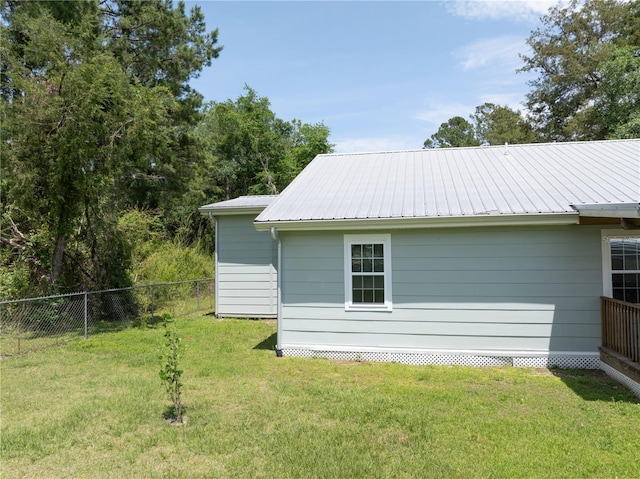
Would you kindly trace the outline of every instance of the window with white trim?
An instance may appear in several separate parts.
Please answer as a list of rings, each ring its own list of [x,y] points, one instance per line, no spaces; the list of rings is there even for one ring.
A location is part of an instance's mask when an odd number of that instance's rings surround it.
[[[389,233],[373,235],[344,235],[344,242],[345,250],[344,254],[345,262],[345,310],[383,310],[388,311],[392,310],[391,281],[391,243]]]
[[[613,298],[632,303],[640,303],[640,234],[618,234],[604,233],[603,238],[604,250],[603,254],[604,264],[605,295]]]

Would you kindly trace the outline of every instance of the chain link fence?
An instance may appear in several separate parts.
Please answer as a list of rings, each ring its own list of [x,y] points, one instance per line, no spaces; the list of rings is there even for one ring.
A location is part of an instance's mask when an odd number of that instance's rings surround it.
[[[102,332],[118,330],[135,325],[161,322],[165,313],[174,317],[214,308],[214,280],[210,278],[196,280],[156,284],[118,289],[77,293],[19,300],[0,301],[0,357],[7,357],[58,345]]]

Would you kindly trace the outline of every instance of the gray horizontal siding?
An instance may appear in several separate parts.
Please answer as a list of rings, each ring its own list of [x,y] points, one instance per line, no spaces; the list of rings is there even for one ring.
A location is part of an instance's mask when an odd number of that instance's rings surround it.
[[[476,318],[472,321],[465,321],[459,316],[449,315],[453,318],[449,321],[446,315],[439,317],[439,321],[374,321],[307,319],[290,320],[288,326],[292,331],[303,332],[320,332],[331,331],[337,333],[366,333],[387,335],[392,334],[409,335],[414,334],[423,336],[446,335],[482,337],[526,337],[544,338],[550,336],[554,325],[552,321],[544,322],[546,315],[532,314],[525,314],[530,312],[522,312],[525,318],[512,322],[508,317],[500,318],[492,316],[489,321],[482,321],[482,318]],[[561,324],[555,326],[554,333],[564,337],[590,337],[594,333],[582,324]],[[509,328],[500,328],[495,326],[509,323]],[[458,325],[454,335],[452,329],[453,325]]]
[[[217,287],[216,310],[217,314],[223,316],[258,317],[275,315],[277,311],[277,292],[276,249],[269,233],[256,231],[253,225],[254,215],[227,215],[218,217],[217,241],[218,249],[217,254],[218,262],[216,274]]]
[[[217,312],[219,317],[246,318],[275,318],[277,313],[269,313],[267,308],[261,305],[247,304],[242,304],[240,305],[226,305],[221,312]]]
[[[458,284],[462,283],[469,284],[486,284],[490,273],[486,270],[480,271],[450,271],[433,269],[433,265],[429,263],[429,268],[418,269],[414,263],[411,269],[405,269],[401,262],[393,261],[393,276],[394,284],[415,284],[415,277],[420,276],[420,284]],[[500,282],[508,284],[520,283],[537,284],[550,280],[549,270],[534,270],[528,269],[526,276],[522,274],[522,270],[499,270]],[[557,270],[550,276],[555,284],[600,284],[602,278],[594,270],[585,270],[586,274],[576,275],[576,270]],[[318,281],[331,276],[332,272],[328,270],[298,270],[288,271],[288,277],[293,281]],[[587,263],[590,261],[582,261],[583,266]],[[557,265],[557,261],[553,263]]]
[[[368,323],[383,323],[394,325],[400,321],[425,324],[443,322],[448,324],[457,323],[468,325],[479,323],[490,324],[537,324],[552,325],[556,317],[556,311],[546,305],[530,305],[526,304],[514,305],[507,309],[499,309],[502,305],[497,303],[484,305],[480,308],[469,307],[461,303],[456,304],[450,303],[449,309],[437,309],[432,307],[407,309],[396,307],[393,312],[374,314],[364,311],[349,311],[338,319],[331,319],[331,313],[334,308],[322,307],[311,308],[303,306],[295,306],[287,307],[290,316],[289,325],[294,330],[297,321],[303,321],[310,320],[343,322],[341,321]],[[563,313],[563,323],[584,326],[584,315],[592,310],[581,310],[567,311]],[[323,327],[330,324],[323,322]],[[389,321],[392,315],[394,320]]]
[[[468,297],[466,301],[461,302],[459,297],[440,296],[437,302],[423,303],[407,303],[402,305],[402,311],[408,311],[415,310],[419,311],[436,310],[501,310],[505,309],[514,310],[533,310],[590,311],[599,307],[599,297],[590,298],[589,302],[584,298],[536,298],[537,303],[532,303],[530,297],[520,297],[514,296],[509,298],[509,302],[505,301],[503,297],[493,296],[485,296],[481,298]],[[287,295],[289,308],[297,306],[316,309],[343,307],[343,303],[332,302],[336,299],[335,295],[327,294],[323,295],[317,294],[314,301],[309,301],[309,294],[295,295]],[[369,314],[368,318],[374,320],[377,316]],[[355,314],[358,312],[351,312],[349,314]]]
[[[393,312],[344,311],[343,233],[282,233],[283,298],[280,346],[368,347],[414,349],[508,350],[515,351],[596,352],[600,342],[599,297],[602,291],[601,250],[600,229],[596,227],[551,227],[543,229],[521,227],[419,231],[391,231],[392,256]]]

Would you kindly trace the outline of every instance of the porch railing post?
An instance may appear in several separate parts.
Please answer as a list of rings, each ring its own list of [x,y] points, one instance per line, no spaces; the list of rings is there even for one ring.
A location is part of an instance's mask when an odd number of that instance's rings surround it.
[[[601,302],[601,313],[602,343],[603,347],[610,349],[636,362],[640,362],[640,305],[629,303],[614,299],[602,297]]]

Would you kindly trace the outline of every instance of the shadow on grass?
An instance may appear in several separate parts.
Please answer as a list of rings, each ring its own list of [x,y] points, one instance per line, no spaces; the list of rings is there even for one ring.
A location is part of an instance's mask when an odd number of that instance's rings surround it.
[[[552,374],[562,380],[572,391],[586,401],[621,402],[640,403],[640,400],[634,395],[632,391],[608,376],[603,371],[597,370],[567,369],[560,369],[552,368],[550,370]]]
[[[135,320],[127,320],[125,321],[99,321],[92,323],[89,327],[88,332],[89,336],[102,333],[117,332],[130,328],[134,323]]]
[[[253,349],[256,350],[269,350],[273,351],[275,349],[277,341],[277,335],[278,334],[274,333],[256,345]]]

